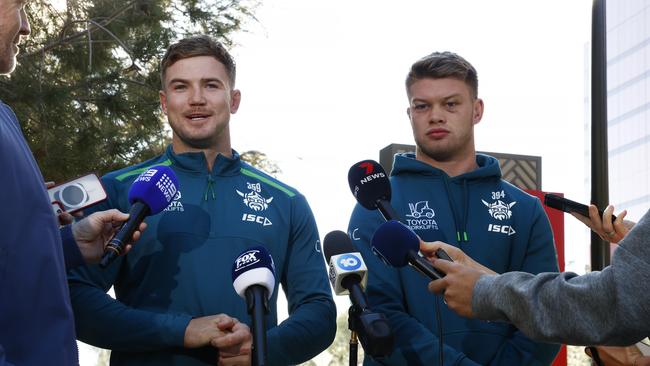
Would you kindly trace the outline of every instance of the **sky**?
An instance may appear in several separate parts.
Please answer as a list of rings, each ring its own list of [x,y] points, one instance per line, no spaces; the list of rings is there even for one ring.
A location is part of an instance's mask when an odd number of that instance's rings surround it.
[[[398,1],[344,0],[263,0],[256,13],[257,22],[248,22],[246,30],[235,37],[236,46],[230,50],[237,63],[237,87],[243,94],[239,110],[231,119],[232,146],[239,152],[261,150],[282,169],[279,179],[297,189],[306,196],[316,217],[321,239],[332,230],[346,230],[349,216],[356,202],[347,185],[347,171],[353,163],[366,159],[379,160],[379,150],[392,143],[414,144],[406,110],[408,105],[403,82],[412,62],[434,51],[453,51],[467,59],[479,72],[479,97],[485,101],[485,114],[475,129],[476,150],[542,156],[542,190],[562,193],[575,201],[588,202],[585,120],[588,72],[591,0],[555,0],[539,1],[517,0],[402,0]],[[589,261],[588,230],[567,215],[565,225],[567,270],[583,273]],[[339,313],[347,311],[348,297],[336,297]]]
[[[454,0],[346,1],[263,0],[256,14],[258,21],[248,24],[247,31],[234,38],[237,44],[232,51],[237,63],[237,87],[243,94],[239,110],[231,119],[232,145],[239,152],[250,150],[262,151],[282,169],[281,180],[297,189],[306,196],[316,217],[321,239],[332,230],[347,230],[348,219],[355,203],[347,182],[347,170],[356,162],[366,159],[379,160],[379,150],[392,143],[414,144],[406,109],[408,105],[404,85],[405,76],[412,62],[434,51],[454,51],[476,66],[479,79],[479,97],[485,101],[485,113],[475,132],[476,150],[542,156],[542,190],[563,193],[567,197],[580,202],[589,202],[588,178],[589,168],[585,155],[588,78],[591,1]],[[565,216],[566,269],[583,274],[589,262],[589,230],[571,216]],[[339,313],[345,312],[350,303],[347,297],[335,297]]]
[[[379,150],[392,143],[414,144],[406,111],[408,105],[403,82],[412,62],[431,52],[448,50],[460,54],[476,67],[479,78],[479,95],[485,102],[484,118],[475,128],[476,150],[542,156],[542,190],[562,193],[576,201],[589,202],[589,192],[585,183],[588,166],[585,157],[585,100],[590,30],[591,0],[549,1],[479,0],[433,1],[403,0],[399,2],[332,0],[322,1],[274,0],[264,2],[256,13],[258,22],[249,23],[247,32],[234,38],[238,44],[232,51],[238,66],[237,86],[243,94],[239,110],[231,119],[232,145],[239,152],[254,149],[265,153],[284,171],[278,178],[305,194],[315,214],[321,237],[333,230],[346,230],[348,218],[355,203],[347,184],[347,171],[356,161],[379,158]],[[583,271],[588,261],[588,243],[573,242],[567,252],[574,271]],[[574,230],[584,234],[585,228],[567,216],[567,241]]]

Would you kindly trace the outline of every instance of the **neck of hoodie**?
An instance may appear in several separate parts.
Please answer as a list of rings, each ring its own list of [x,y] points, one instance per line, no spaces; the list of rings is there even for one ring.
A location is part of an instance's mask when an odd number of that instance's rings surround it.
[[[174,154],[179,155],[185,153],[202,153],[204,154],[208,172],[212,171],[214,163],[219,155],[221,155],[227,158],[232,158],[233,156],[231,146],[229,142],[225,143],[217,144],[213,147],[207,148],[197,148],[191,147],[186,144],[181,142],[179,138],[174,135],[172,143],[172,147]]]
[[[479,167],[476,161],[476,155],[474,151],[470,154],[464,154],[461,158],[444,161],[439,161],[434,159],[418,150],[416,153],[416,160],[420,161],[444,172],[451,178],[473,171]]]

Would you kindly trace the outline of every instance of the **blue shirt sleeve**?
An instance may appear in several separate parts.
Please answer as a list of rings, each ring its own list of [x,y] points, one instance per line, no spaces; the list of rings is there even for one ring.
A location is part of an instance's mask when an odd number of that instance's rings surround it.
[[[288,300],[289,318],[267,332],[267,336],[269,364],[296,364],[304,362],[314,357],[330,345],[335,337],[336,329],[336,310],[330,289],[315,220],[304,196],[298,195],[293,198],[291,220],[291,232],[286,261],[286,269],[282,274],[280,279]]]
[[[72,225],[66,225],[60,228],[60,233],[62,241],[65,266],[66,270],[80,266],[85,264],[85,262],[78,246],[73,236],[72,231]]]

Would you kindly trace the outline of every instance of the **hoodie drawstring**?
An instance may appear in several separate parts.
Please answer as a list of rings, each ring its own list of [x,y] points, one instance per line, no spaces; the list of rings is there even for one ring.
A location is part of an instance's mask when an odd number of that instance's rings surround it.
[[[208,175],[208,181],[204,195],[204,201],[208,201],[208,192],[211,192],[211,195],[213,200],[217,198],[216,197],[213,186],[214,185],[214,181],[211,175]]]
[[[469,189],[468,185],[467,180],[464,180],[463,200],[464,202],[464,211],[462,225],[463,242],[467,242],[469,241],[467,231],[467,220],[469,208]]]
[[[463,180],[463,197],[462,201],[463,211],[463,220],[461,221],[455,207],[453,200],[451,196],[451,190],[449,185],[449,181],[447,177],[443,177],[443,182],[444,180],[449,205],[451,209],[453,217],[454,225],[456,233],[456,238],[458,243],[464,242],[468,242],[469,240],[466,227],[467,227],[467,219],[469,202],[468,195],[469,194],[467,180]],[[459,222],[461,223],[459,228]]]

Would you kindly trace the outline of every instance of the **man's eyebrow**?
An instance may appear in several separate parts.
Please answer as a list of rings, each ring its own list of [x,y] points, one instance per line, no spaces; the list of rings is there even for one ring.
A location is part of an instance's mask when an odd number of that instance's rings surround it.
[[[448,95],[442,98],[444,99],[448,99],[461,96],[463,94],[459,93],[455,93]]]
[[[462,96],[462,93],[454,93],[453,94],[445,95],[439,99],[446,100],[453,98]],[[428,101],[427,99],[419,98],[414,98],[413,97],[412,102],[421,102],[428,103]]]
[[[214,82],[216,82],[222,85],[226,85],[225,84],[221,79],[217,78],[202,78],[199,80],[203,83]],[[172,78],[168,83],[168,84],[179,83],[189,83],[189,79],[177,78]]]
[[[166,84],[181,83],[185,83],[189,82],[185,79],[179,78],[176,78],[169,80],[170,81]]]

